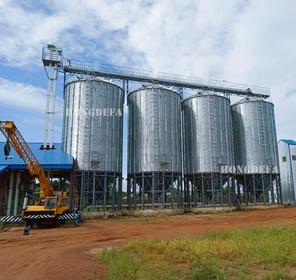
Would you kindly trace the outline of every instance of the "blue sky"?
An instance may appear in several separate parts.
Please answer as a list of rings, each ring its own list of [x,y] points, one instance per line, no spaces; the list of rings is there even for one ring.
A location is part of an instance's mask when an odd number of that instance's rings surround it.
[[[237,0],[207,1],[189,0],[185,1],[171,0],[146,1],[130,0],[116,0],[78,1],[55,0],[51,1],[18,1],[0,0],[0,119],[14,119],[27,141],[43,141],[45,98],[47,83],[41,60],[41,48],[47,42],[56,42],[63,48],[65,56],[100,63],[111,63],[126,66],[150,68],[156,71],[231,81],[270,87],[275,108],[278,138],[289,138],[296,139],[296,51],[296,18],[294,14],[296,7],[296,2],[292,0]],[[62,113],[57,113],[55,141],[61,142]],[[58,112],[62,107],[62,78],[58,85]]]

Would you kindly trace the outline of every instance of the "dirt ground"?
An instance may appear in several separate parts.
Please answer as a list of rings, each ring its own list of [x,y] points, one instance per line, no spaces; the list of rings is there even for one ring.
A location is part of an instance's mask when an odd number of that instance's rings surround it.
[[[296,225],[296,208],[274,208],[266,210],[252,210],[222,214],[196,215],[191,214],[158,218],[129,218],[86,221],[79,228],[68,225],[59,228],[41,229],[33,230],[30,236],[22,236],[22,228],[14,228],[0,234],[0,279],[28,279],[32,280],[47,279],[103,279],[106,272],[105,266],[95,259],[102,248],[116,247],[128,240],[139,239],[169,239],[184,236],[192,236],[211,231],[218,231],[231,228],[264,227],[271,225]]]

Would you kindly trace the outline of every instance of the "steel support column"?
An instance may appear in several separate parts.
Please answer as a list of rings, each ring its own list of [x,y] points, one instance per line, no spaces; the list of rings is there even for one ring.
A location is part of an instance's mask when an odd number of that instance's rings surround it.
[[[19,191],[20,177],[20,173],[17,173],[15,187],[15,191],[14,204],[14,208],[13,215],[16,216],[18,212],[18,208],[19,196]]]
[[[10,174],[9,187],[8,195],[7,212],[6,214],[7,216],[11,215],[12,200],[13,190],[14,173],[11,172]]]

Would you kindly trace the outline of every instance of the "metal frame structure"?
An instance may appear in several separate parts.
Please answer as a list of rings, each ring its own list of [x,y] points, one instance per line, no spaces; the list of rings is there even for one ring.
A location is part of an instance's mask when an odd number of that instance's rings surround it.
[[[98,211],[119,210],[121,209],[122,197],[122,178],[120,173],[112,172],[104,172],[94,171],[88,170],[90,171],[78,171],[77,176],[78,186],[80,186],[78,192],[80,204],[80,209],[97,209]]]
[[[216,207],[231,206],[235,205],[236,201],[235,195],[234,174],[224,173],[217,173],[205,173],[189,174],[185,175],[185,200],[187,208],[204,207]]]
[[[271,205],[282,204],[280,182],[280,178],[279,174],[253,174],[207,173],[201,173],[199,174],[195,174],[185,175],[185,207],[189,208],[202,207],[221,207],[225,206],[236,207],[252,205]]]
[[[282,198],[280,184],[280,175],[277,173],[262,173],[260,174],[236,174],[237,190],[237,196],[241,204],[247,205],[257,205],[264,204],[262,205],[282,204]],[[242,193],[239,192],[242,191]]]
[[[184,204],[184,192],[182,184],[182,174],[173,172],[167,172],[153,172],[133,173],[128,175],[127,184],[127,203],[128,209],[136,210],[138,209],[145,210],[143,209],[170,208],[172,209],[177,208],[182,208]]]

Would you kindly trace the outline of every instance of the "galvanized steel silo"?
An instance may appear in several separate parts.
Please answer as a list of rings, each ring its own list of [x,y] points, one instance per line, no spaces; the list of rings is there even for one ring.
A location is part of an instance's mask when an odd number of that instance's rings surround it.
[[[121,88],[113,84],[98,80],[81,80],[72,82],[66,85],[65,90],[64,102],[65,110],[63,137],[63,147],[64,151],[72,155],[77,161],[79,170],[93,170],[104,171],[121,172],[122,168],[122,156],[123,118],[122,114],[123,106],[123,92]]]
[[[122,152],[123,130],[123,106],[124,98],[123,89],[112,83],[95,79],[84,79],[70,82],[65,86],[64,97],[63,149],[63,150],[72,155],[77,162],[78,169],[82,174],[86,182],[81,183],[85,189],[85,204],[98,205],[98,200],[99,192],[106,192],[106,186],[114,183],[122,174]],[[102,194],[106,200],[106,194]],[[91,198],[87,197],[87,192]]]
[[[184,174],[209,173],[221,172],[221,166],[233,166],[234,162],[232,126],[230,107],[230,102],[228,98],[222,96],[211,94],[198,94],[185,99],[182,103],[183,108],[184,138]]]
[[[236,104],[232,105],[232,110],[234,130],[234,137],[236,161],[237,165],[250,167],[250,170],[246,169],[246,172],[251,173],[261,173],[255,169],[252,170],[253,167],[266,166],[278,166],[278,160],[277,143],[275,122],[274,109],[274,105],[270,102],[262,100],[244,100]]]
[[[151,87],[137,90],[128,94],[129,124],[129,173],[166,171],[171,172],[181,172],[181,111],[180,94],[167,89],[159,87]]]
[[[143,206],[148,203],[159,203],[164,207],[167,202],[167,193],[169,188],[173,188],[176,181],[180,180],[182,169],[181,136],[181,96],[176,92],[160,86],[147,86],[129,93],[128,98],[129,126],[128,163],[128,173],[134,189],[138,185],[143,196],[139,202]],[[170,197],[170,203],[173,203],[172,199],[176,199],[171,192]],[[182,182],[178,182],[178,188]]]
[[[224,194],[223,185],[229,181],[229,173],[224,171],[234,165],[233,138],[231,113],[230,108],[230,100],[226,97],[206,92],[201,92],[186,99],[182,102],[183,117],[184,165],[184,169],[185,181],[187,185],[187,202],[193,206],[204,205],[222,205],[227,201],[223,197]]]
[[[264,203],[271,202],[278,202],[280,198],[278,186],[278,175],[279,171],[277,143],[274,109],[274,105],[270,102],[263,100],[245,99],[233,105],[232,106],[232,114],[234,129],[235,158],[236,164],[239,168],[239,172],[241,176],[237,176],[239,181],[245,186],[247,192],[253,198],[251,202],[257,203],[259,201]]]

